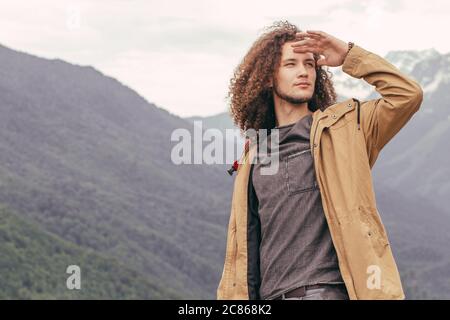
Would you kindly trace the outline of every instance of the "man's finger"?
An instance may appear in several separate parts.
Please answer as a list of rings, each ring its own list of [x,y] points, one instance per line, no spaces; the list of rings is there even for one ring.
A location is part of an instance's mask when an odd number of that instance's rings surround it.
[[[298,32],[300,33],[296,33],[296,38],[300,38],[299,39],[307,37],[312,38],[320,38],[320,35],[315,34],[311,33],[309,34],[305,32]]]
[[[320,37],[324,37],[325,35],[325,33],[321,31],[317,30],[309,30],[305,31],[308,32],[306,33],[312,36],[315,35]]]
[[[303,40],[297,41],[290,45],[293,47],[296,47],[304,45],[314,45],[315,43],[315,41],[314,40],[307,39]]]
[[[319,50],[316,48],[308,46],[303,46],[301,47],[295,47],[293,51],[296,53],[303,53],[308,52],[315,53],[319,53]]]

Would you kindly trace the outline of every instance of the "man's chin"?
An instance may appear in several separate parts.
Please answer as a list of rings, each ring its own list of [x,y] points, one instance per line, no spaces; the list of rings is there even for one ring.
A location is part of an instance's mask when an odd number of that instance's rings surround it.
[[[288,95],[278,94],[278,91],[273,92],[280,98],[292,104],[301,104],[309,102],[312,99],[313,93],[306,92],[302,93],[298,93],[297,95]]]
[[[311,99],[311,97],[309,96],[300,96],[296,97],[292,97],[293,99],[291,101],[296,104],[302,104],[310,101]]]

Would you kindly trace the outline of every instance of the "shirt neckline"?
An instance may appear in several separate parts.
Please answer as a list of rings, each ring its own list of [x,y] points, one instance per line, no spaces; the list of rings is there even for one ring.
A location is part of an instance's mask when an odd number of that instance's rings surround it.
[[[275,127],[273,128],[276,129],[282,129],[291,127],[308,117],[313,115],[311,114],[307,114],[297,121],[293,123],[281,126]]]

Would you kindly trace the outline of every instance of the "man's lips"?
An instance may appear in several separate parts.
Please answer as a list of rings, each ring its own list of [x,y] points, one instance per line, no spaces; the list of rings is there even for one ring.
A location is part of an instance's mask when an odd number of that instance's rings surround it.
[[[301,88],[306,88],[310,86],[310,84],[308,83],[301,83],[294,85]]]

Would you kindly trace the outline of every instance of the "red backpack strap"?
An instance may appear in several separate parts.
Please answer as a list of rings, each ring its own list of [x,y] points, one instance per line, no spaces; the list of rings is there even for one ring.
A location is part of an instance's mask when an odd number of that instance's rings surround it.
[[[239,165],[238,160],[235,160],[233,163],[233,164],[230,169],[227,170],[230,176],[233,175],[234,172],[238,170]],[[249,138],[246,138],[244,148],[244,152],[243,157],[245,157],[249,150],[250,140]]]

